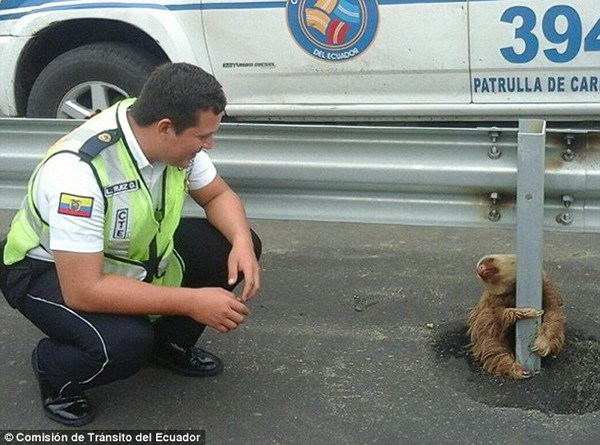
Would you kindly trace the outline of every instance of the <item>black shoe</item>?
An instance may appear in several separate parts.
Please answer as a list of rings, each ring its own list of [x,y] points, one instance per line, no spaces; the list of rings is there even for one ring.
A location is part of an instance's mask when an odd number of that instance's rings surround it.
[[[32,366],[40,388],[42,403],[45,415],[52,420],[67,426],[82,426],[91,422],[95,418],[95,414],[87,397],[83,394],[79,394],[68,396],[61,396],[59,392],[53,389],[50,385],[43,371],[38,368],[37,353],[37,347],[32,352]]]
[[[223,372],[224,367],[222,361],[214,355],[202,349],[195,347],[184,349],[173,343],[169,345],[160,347],[156,350],[153,356],[153,362],[159,365],[173,370],[186,376],[203,377],[215,376]]]

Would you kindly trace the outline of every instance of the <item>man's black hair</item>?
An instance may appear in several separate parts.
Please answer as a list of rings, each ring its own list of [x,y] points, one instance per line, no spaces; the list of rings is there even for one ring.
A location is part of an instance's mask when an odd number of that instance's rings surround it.
[[[226,98],[221,85],[213,76],[197,66],[186,63],[168,63],[160,66],[152,72],[146,81],[137,99],[131,108],[132,117],[140,126],[147,126],[165,117],[171,120],[176,133],[198,124],[197,120],[199,111],[211,110],[216,114],[223,112],[226,105]]]

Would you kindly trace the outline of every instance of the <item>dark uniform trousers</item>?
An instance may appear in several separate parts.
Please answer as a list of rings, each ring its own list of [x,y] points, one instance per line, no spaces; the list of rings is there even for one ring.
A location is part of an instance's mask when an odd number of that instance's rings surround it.
[[[47,336],[38,343],[37,353],[39,366],[46,374],[51,385],[65,396],[130,376],[139,370],[150,358],[154,350],[172,343],[183,348],[193,347],[206,327],[188,317],[178,316],[164,316],[152,323],[147,316],[134,316],[84,312],[71,309],[65,305],[60,288],[54,264],[27,258],[9,267],[3,266],[0,271],[0,288],[8,301]],[[233,286],[227,285],[227,261],[232,245],[205,219],[183,218],[175,236],[175,246],[186,265],[182,286],[187,287],[220,287],[232,290],[243,277]],[[261,251],[261,240],[252,232],[255,253],[259,259]]]

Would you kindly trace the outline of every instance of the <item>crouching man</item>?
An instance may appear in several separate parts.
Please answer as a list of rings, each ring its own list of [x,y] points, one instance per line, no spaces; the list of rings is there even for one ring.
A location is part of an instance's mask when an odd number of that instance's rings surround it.
[[[215,376],[224,370],[220,358],[195,346],[206,325],[224,333],[238,328],[250,313],[247,304],[260,290],[260,240],[249,226],[241,200],[218,174],[206,151],[212,148],[227,100],[216,78],[193,65],[182,63],[160,65],[148,79],[137,99],[126,99],[95,116],[55,143],[31,176],[25,201],[13,220],[6,240],[1,243],[0,288],[10,305],[21,312],[46,335],[32,351],[32,366],[40,387],[44,413],[63,425],[82,426],[94,419],[94,410],[84,391],[132,375],[149,361],[189,376]],[[180,218],[187,194],[204,209],[206,218]],[[239,296],[231,292],[243,279],[244,284]]]

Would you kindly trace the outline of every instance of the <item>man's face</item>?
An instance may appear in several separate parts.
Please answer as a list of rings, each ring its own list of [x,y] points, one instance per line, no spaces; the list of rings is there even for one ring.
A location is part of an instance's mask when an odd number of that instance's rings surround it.
[[[188,128],[177,134],[172,126],[168,129],[165,141],[164,157],[162,160],[170,165],[184,168],[188,166],[193,160],[197,153],[204,149],[211,149],[214,145],[214,139],[220,125],[223,113],[217,114],[210,110],[198,112],[198,124]]]

